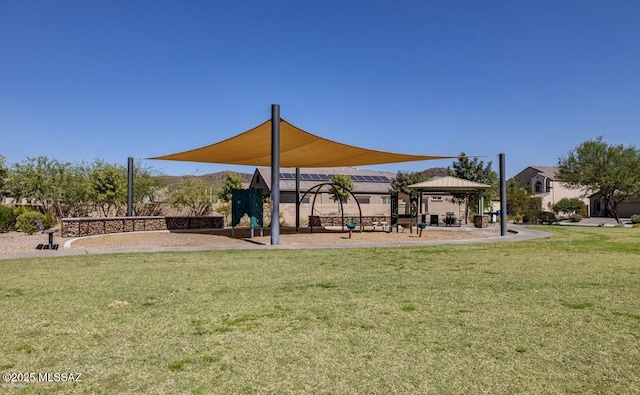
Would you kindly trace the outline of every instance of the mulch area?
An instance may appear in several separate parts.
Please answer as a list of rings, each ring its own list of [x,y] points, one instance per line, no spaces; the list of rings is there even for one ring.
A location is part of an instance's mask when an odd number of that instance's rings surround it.
[[[205,246],[218,247],[222,246],[237,247],[245,246],[249,243],[269,245],[271,241],[270,229],[264,228],[261,233],[260,229],[255,229],[252,238],[250,229],[240,228],[233,231],[229,229],[219,230],[140,233],[132,234],[116,234],[80,239],[70,244],[73,249],[142,248],[154,247]],[[499,228],[491,229],[454,228],[442,229],[428,228],[424,230],[421,237],[415,231],[412,233],[407,229],[403,232],[363,231],[353,231],[350,239],[349,232],[338,229],[329,229],[315,228],[312,234],[308,228],[300,229],[298,233],[292,228],[281,228],[279,240],[281,245],[333,245],[356,244],[411,243],[421,243],[437,240],[459,240],[492,237],[501,235]]]
[[[253,239],[249,228],[237,228],[234,232],[230,229],[218,230],[126,233],[111,234],[74,239],[70,246],[71,250],[94,250],[127,249],[162,247],[194,247],[239,248],[259,244],[270,245],[270,229],[254,229]],[[416,231],[412,233],[407,228],[402,232],[389,232],[366,230],[362,232],[354,230],[349,238],[348,230],[342,231],[339,227],[330,229],[315,228],[312,234],[308,228],[301,228],[297,233],[294,228],[281,227],[279,241],[281,245],[332,245],[381,244],[398,244],[405,243],[418,244],[431,241],[472,239],[500,236],[500,227],[477,229],[470,227],[451,228],[437,227],[427,227],[420,237]],[[36,251],[36,246],[47,243],[47,235],[40,234],[28,235],[16,232],[0,234],[0,254],[10,254]],[[63,249],[64,243],[70,239],[56,236],[53,241],[59,245],[59,249]]]

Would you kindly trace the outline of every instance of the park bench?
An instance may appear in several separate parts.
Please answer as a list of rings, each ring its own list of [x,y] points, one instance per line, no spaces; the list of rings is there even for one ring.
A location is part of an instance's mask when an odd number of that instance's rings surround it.
[[[42,234],[48,234],[48,244],[44,245],[45,244],[40,244],[35,248],[40,249],[58,249],[58,244],[54,244],[53,241],[54,235],[58,230],[54,228],[46,229],[40,217],[35,217],[35,221],[39,232]]]
[[[377,220],[372,222],[373,231],[377,230],[376,229],[376,227],[381,227],[383,231],[386,231],[387,223],[387,221],[379,221]]]

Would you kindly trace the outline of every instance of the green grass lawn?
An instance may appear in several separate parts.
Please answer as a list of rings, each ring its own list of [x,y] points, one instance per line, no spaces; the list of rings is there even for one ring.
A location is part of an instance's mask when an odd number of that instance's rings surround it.
[[[0,309],[1,313],[0,372],[82,372],[80,383],[27,383],[17,390],[15,383],[0,383],[5,393],[234,393],[381,393],[640,393],[640,229],[606,228],[540,227],[554,233],[552,238],[525,242],[391,248],[294,250],[247,250],[74,256],[0,261]]]

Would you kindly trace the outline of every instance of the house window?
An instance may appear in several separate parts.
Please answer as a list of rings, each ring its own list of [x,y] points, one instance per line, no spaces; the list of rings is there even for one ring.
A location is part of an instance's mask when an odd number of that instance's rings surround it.
[[[280,198],[280,203],[296,203],[296,197],[295,193],[281,193]],[[305,196],[301,203],[308,203],[310,202],[310,198],[307,194],[307,196]]]
[[[442,202],[442,196],[431,196],[431,201],[436,202]]]
[[[537,181],[535,184],[535,193],[542,193],[543,191],[542,187],[542,183],[541,181]]]
[[[289,193],[281,193],[280,196],[280,203],[295,203],[295,194]]]
[[[371,197],[369,196],[357,196],[357,201],[361,204],[370,204],[370,201]]]
[[[381,197],[381,204],[391,204],[391,198],[388,196],[385,196]]]

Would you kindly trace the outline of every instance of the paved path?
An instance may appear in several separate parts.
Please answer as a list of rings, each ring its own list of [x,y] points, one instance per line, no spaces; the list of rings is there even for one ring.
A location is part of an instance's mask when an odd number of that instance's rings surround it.
[[[304,249],[339,248],[370,248],[411,246],[412,247],[434,245],[459,244],[511,242],[551,237],[551,233],[531,229],[521,225],[509,225],[509,233],[503,237],[499,236],[495,237],[467,239],[461,240],[445,240],[425,241],[418,244],[401,242],[379,243],[358,243],[342,245],[331,244],[287,245],[272,246],[248,242],[241,246],[194,246],[184,247],[180,246],[166,247],[122,248],[91,250],[75,250],[63,247],[58,250],[40,250],[32,252],[8,254],[1,254],[0,259],[7,259],[33,257],[46,258],[51,257],[99,254],[145,252],[188,251],[249,249]]]
[[[572,222],[564,221],[559,223],[559,225],[568,226],[576,226],[607,227],[611,227],[622,226],[619,224],[618,224],[614,218],[590,217],[588,218],[584,218],[579,222]],[[623,227],[632,227],[633,225],[630,218],[620,218]]]

